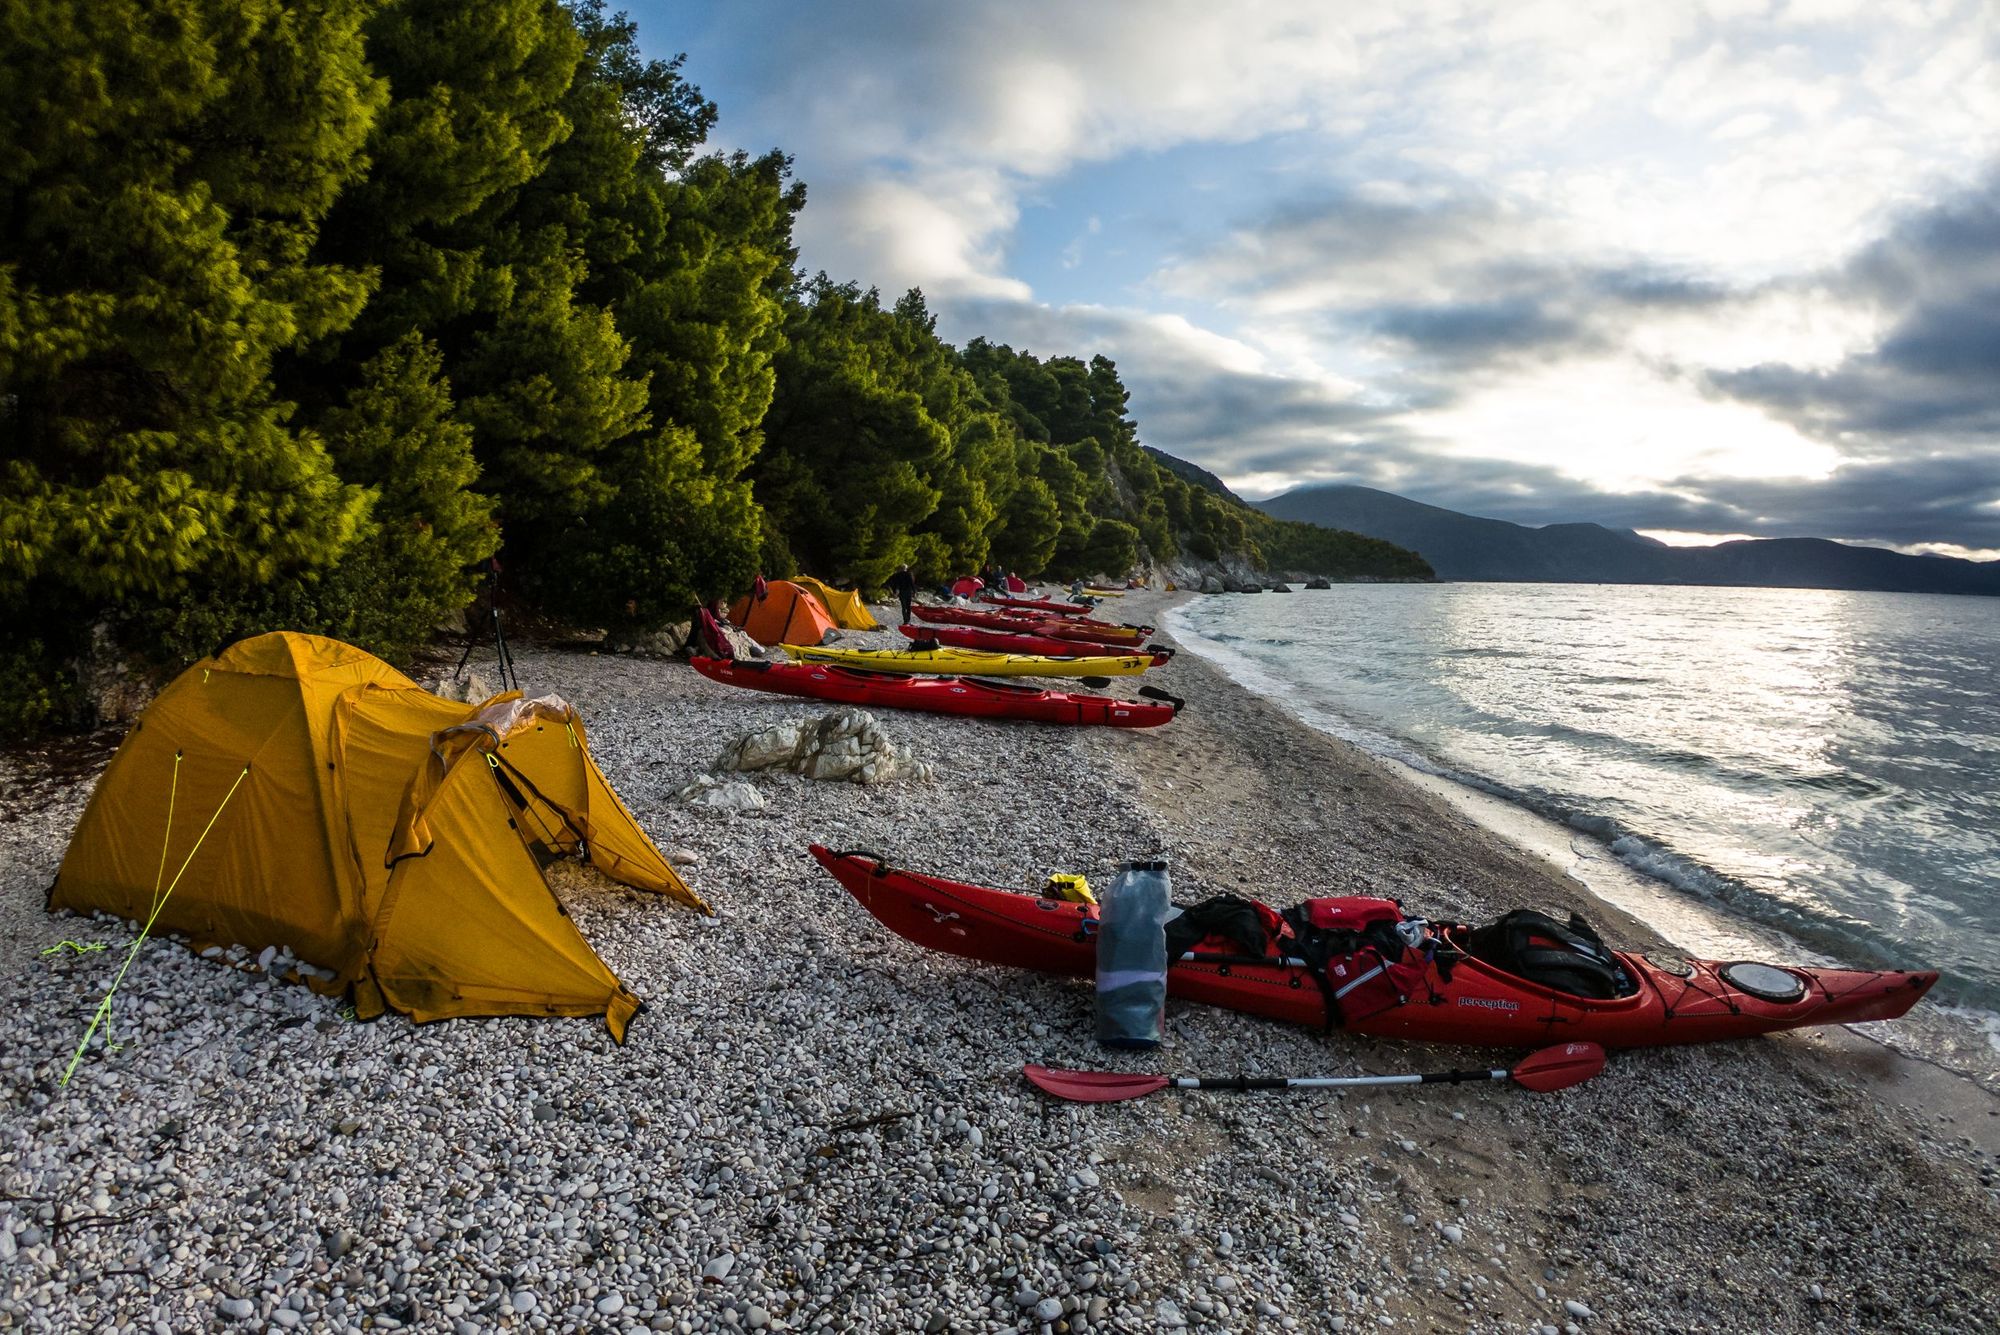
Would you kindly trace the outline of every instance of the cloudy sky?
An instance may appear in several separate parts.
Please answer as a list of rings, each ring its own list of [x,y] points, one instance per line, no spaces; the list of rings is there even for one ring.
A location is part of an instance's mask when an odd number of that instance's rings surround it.
[[[1147,2],[632,3],[650,53],[688,52],[687,74],[721,107],[717,146],[790,152],[810,197],[799,231],[803,265],[895,294],[920,285],[953,342],[979,334],[1045,355],[1103,353],[1118,362],[1146,442],[1207,466],[1252,498],[1313,481],[1361,482],[1453,508],[1534,524],[1587,518],[1682,540],[1802,534],[2000,558],[2000,0],[1639,0]]]

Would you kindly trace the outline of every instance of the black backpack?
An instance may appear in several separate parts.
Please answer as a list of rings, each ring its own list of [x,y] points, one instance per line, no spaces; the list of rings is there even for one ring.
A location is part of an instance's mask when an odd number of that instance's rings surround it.
[[[1521,909],[1509,912],[1494,923],[1471,932],[1465,940],[1465,953],[1505,972],[1571,995],[1594,999],[1608,999],[1631,994],[1636,987],[1612,951],[1581,916],[1573,913],[1566,925],[1535,910]]]

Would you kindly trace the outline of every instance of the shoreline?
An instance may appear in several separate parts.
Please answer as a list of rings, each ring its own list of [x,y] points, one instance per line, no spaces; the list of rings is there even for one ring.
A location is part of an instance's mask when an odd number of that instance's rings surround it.
[[[1621,946],[1650,940],[1647,930],[1363,753],[1322,735],[1185,650],[1159,679],[1190,707],[1156,730],[1062,729],[879,711],[882,728],[938,770],[932,781],[866,787],[756,774],[766,811],[735,817],[694,809],[672,795],[740,733],[828,707],[713,685],[680,663],[516,647],[525,685],[574,702],[609,781],[656,843],[692,855],[686,879],[716,907],[713,920],[565,869],[555,888],[589,943],[647,1003],[621,1048],[591,1020],[346,1021],[333,1001],[154,942],[119,991],[120,1051],[92,1050],[68,1091],[52,1084],[108,977],[104,957],[42,957],[61,938],[129,939],[129,928],[42,913],[40,902],[92,780],[66,777],[0,831],[0,1192],[0,1323],[47,1330],[161,1320],[178,1329],[611,1329],[1316,1330],[1972,1328],[2000,1321],[2000,1195],[1990,1158],[1954,1141],[1961,1128],[1882,1103],[1801,1043],[1781,1039],[1617,1054],[1603,1076],[1555,1096],[1465,1086],[1325,1098],[1177,1093],[1100,1109],[1050,1103],[1024,1086],[1020,1064],[1336,1075],[1486,1063],[1483,1053],[1329,1035],[1176,1002],[1162,1053],[1111,1056],[1092,1041],[1088,985],[930,955],[882,929],[803,856],[805,843],[875,848],[914,868],[1025,889],[1055,869],[1100,875],[1119,859],[1167,851],[1182,900],[1229,888],[1284,903],[1318,893],[1387,893],[1432,916],[1474,917],[1527,901],[1581,907]],[[1133,593],[1120,616],[1157,622],[1162,599]],[[57,1227],[58,1215],[111,1220],[87,1231]],[[36,777],[2,759],[10,788]]]
[[[1619,861],[1600,841],[1496,795],[1384,755],[1354,748],[1403,782],[1437,797],[1491,835],[1537,859],[1566,886],[1576,887],[1593,907],[1585,916],[1597,922],[1614,913],[1637,925],[1647,937],[1633,949],[1658,944],[1706,958],[1768,958],[1796,961],[1809,953],[1780,932],[1690,899],[1684,893]],[[1906,1019],[1861,1027],[1844,1025],[1790,1031],[1786,1041],[1810,1043],[1821,1048],[1853,1078],[1915,1113],[1948,1113],[1983,1152],[2000,1157],[2000,1091],[1987,1079],[1943,1060],[1901,1047],[1894,1038],[1899,1026],[1929,1023],[1933,1029],[1950,1022],[1926,1015],[1921,1007]],[[1312,724],[1274,700],[1300,727],[1319,733]],[[1230,675],[1223,665],[1206,659],[1223,677]],[[1238,689],[1257,693],[1231,678]]]
[[[1408,784],[1437,796],[1492,835],[1544,862],[1564,883],[1576,886],[1597,906],[1596,913],[1616,912],[1640,926],[1649,938],[1633,948],[1659,943],[1698,957],[1768,959],[1784,962],[1839,964],[1776,929],[1704,901],[1619,859],[1603,841],[1500,795],[1325,732],[1276,697],[1269,697],[1300,726],[1352,747]],[[1864,1026],[1841,1026],[1793,1031],[1826,1045],[1854,1067],[1857,1077],[1878,1081],[1885,1091],[1915,1109],[1947,1110],[1974,1127],[1974,1140],[1986,1153],[2000,1155],[2000,1066],[1992,1065],[1993,1040],[1971,1017],[1940,1014],[1945,1008],[1928,1002],[1903,1020]],[[1238,682],[1223,663],[1203,657],[1240,689],[1261,695],[1255,687]],[[1163,606],[1163,612],[1190,600],[1177,597]]]

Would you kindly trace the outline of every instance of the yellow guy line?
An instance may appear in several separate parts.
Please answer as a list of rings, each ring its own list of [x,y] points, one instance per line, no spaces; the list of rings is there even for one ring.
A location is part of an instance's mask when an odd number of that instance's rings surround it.
[[[109,1012],[116,992],[133,961],[147,939],[151,928],[201,846],[250,770],[250,765],[246,763],[178,870],[172,881],[158,898],[150,915],[132,946],[71,1059],[59,1084],[66,1087],[90,1039]]]
[[[177,797],[178,773],[182,762],[183,752],[177,748],[175,755],[166,825],[153,893],[156,912],[160,901],[160,888],[163,877],[165,860],[170,844]]]

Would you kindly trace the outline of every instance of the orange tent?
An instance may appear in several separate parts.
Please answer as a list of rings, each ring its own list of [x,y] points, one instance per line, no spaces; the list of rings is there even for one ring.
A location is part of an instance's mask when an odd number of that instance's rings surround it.
[[[791,581],[774,580],[769,582],[766,598],[755,602],[747,595],[736,602],[731,609],[731,620],[760,644],[768,646],[787,644],[820,646],[836,628],[823,606],[807,589]]]

